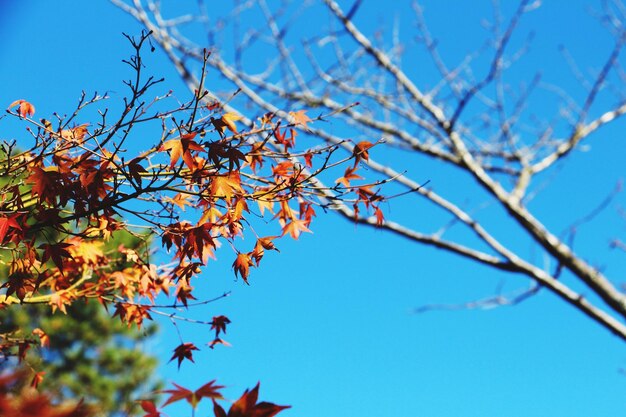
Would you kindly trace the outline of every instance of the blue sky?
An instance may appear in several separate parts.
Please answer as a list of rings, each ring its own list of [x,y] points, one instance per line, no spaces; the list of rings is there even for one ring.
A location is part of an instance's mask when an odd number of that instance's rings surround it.
[[[271,253],[253,273],[250,288],[233,281],[230,253],[225,253],[203,273],[197,284],[208,298],[232,289],[232,296],[189,314],[200,319],[223,313],[233,321],[226,337],[232,348],[205,349],[195,354],[196,366],[185,362],[179,371],[174,363],[166,363],[178,341],[173,328],[164,322],[161,338],[145,347],[163,359],[162,376],[192,389],[214,378],[227,387],[231,399],[261,380],[261,398],[294,407],[283,416],[509,416],[617,416],[626,412],[626,377],[619,370],[626,367],[626,345],[545,291],[519,306],[485,311],[432,312],[420,315],[411,314],[412,308],[429,303],[461,302],[489,296],[500,283],[511,289],[525,285],[523,278],[494,272],[465,260],[374,230],[359,227],[328,214],[312,224],[314,233],[294,242],[279,242],[280,254]],[[70,0],[17,2],[0,1],[0,94],[5,105],[22,97],[37,105],[37,117],[72,110],[81,91],[110,91],[112,106],[123,94],[122,80],[131,74],[121,62],[131,51],[121,33],[138,34],[141,27],[106,1],[75,2]],[[522,31],[535,30],[536,39],[526,61],[511,70],[522,75],[536,66],[544,68],[547,82],[559,82],[582,96],[566,64],[557,52],[557,45],[566,44],[574,56],[586,62],[600,63],[610,47],[603,29],[588,14],[588,6],[597,7],[597,1],[548,2],[522,22]],[[623,122],[592,138],[592,152],[574,153],[535,205],[541,220],[560,231],[573,217],[563,217],[563,200],[569,213],[586,213],[624,177]],[[455,60],[474,48],[481,38],[480,20],[489,14],[491,2],[430,1],[425,4],[426,16],[448,59]],[[583,229],[577,245],[595,263],[606,266],[613,277],[625,276],[624,256],[607,250],[607,238],[625,235],[625,223],[617,218],[614,205],[599,217],[596,227]],[[187,92],[160,52],[149,56],[149,70],[167,79],[164,89],[186,98]],[[365,0],[357,22],[366,27],[389,23],[398,14],[376,2]],[[463,183],[424,161],[423,174],[441,192],[452,192]],[[410,200],[396,200],[389,206],[389,216],[411,216],[428,224],[430,213]],[[192,339],[204,333],[209,342],[208,328],[179,324],[183,336]],[[22,131],[7,131],[3,120],[0,128],[1,138],[22,137]],[[524,253],[532,258],[533,248],[521,242]],[[208,408],[196,415],[209,415]]]

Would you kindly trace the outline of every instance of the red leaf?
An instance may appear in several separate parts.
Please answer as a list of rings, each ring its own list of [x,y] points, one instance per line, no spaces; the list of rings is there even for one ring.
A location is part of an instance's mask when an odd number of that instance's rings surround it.
[[[242,396],[232,405],[228,413],[228,417],[273,417],[281,411],[291,407],[289,406],[282,406],[266,402],[257,403],[258,395],[260,384],[258,383],[255,388],[249,391],[247,389]],[[224,417],[226,416],[222,408],[214,404],[214,412],[216,417]]]
[[[215,417],[228,417],[224,409],[218,404],[213,399],[214,409],[214,413]]]
[[[215,330],[215,335],[216,339],[219,336],[220,332],[226,333],[226,326],[232,322],[226,317],[227,316],[221,315],[219,316],[214,316],[211,323],[211,330]]]
[[[4,240],[8,232],[10,227],[17,230],[22,230],[21,226],[16,222],[16,219],[19,214],[15,214],[11,216],[4,216],[0,217],[0,243],[4,242]]]
[[[43,253],[41,261],[43,263],[50,259],[52,260],[54,264],[58,267],[60,271],[63,271],[64,262],[63,259],[68,258],[73,259],[72,255],[69,252],[66,248],[73,246],[68,243],[64,243],[60,242],[55,244],[49,244],[45,243],[40,245],[39,248],[43,249]]]
[[[304,155],[305,164],[307,168],[312,168],[313,166],[312,162],[313,154],[310,152],[306,152]]]
[[[170,360],[170,362],[176,358],[178,361],[178,368],[180,368],[182,361],[186,359],[194,363],[192,352],[195,350],[200,350],[192,343],[183,343],[174,349],[174,353]]]
[[[170,396],[162,406],[163,407],[167,405],[184,399],[188,401],[193,407],[193,393],[192,391],[177,384],[173,383],[176,389],[164,390],[160,393],[172,394]]]
[[[176,388],[159,392],[169,394],[171,395],[163,405],[163,407],[167,405],[184,399],[191,404],[194,410],[202,398],[210,398],[214,400],[223,398],[219,391],[224,386],[214,385],[215,380],[212,380],[195,391],[192,391],[177,384],[173,383]]]
[[[202,398],[220,399],[223,398],[219,390],[225,387],[223,386],[213,384],[217,381],[213,380],[206,384],[196,390],[194,393],[198,400],[198,401]]]
[[[141,165],[139,163],[141,160],[141,158],[135,158],[128,162],[128,169],[130,177],[135,180],[135,181],[141,188],[142,182],[142,173],[147,173],[148,171]]]
[[[140,404],[143,410],[147,413],[142,417],[160,417],[161,413],[157,410],[156,406],[152,401],[146,400],[141,400]]]

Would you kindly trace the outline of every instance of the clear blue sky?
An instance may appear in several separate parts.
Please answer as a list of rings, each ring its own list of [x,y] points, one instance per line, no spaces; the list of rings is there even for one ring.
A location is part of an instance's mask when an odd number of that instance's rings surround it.
[[[304,236],[297,242],[280,242],[281,254],[268,254],[260,269],[253,272],[250,288],[232,280],[231,254],[225,252],[204,274],[197,284],[208,297],[232,290],[233,296],[189,315],[205,319],[224,313],[233,321],[226,337],[232,348],[205,349],[195,354],[196,366],[185,362],[179,372],[174,363],[166,364],[178,340],[170,325],[163,323],[162,338],[146,347],[163,359],[162,376],[192,389],[214,378],[228,387],[231,398],[261,380],[261,398],[294,407],[280,415],[297,417],[456,416],[558,417],[617,416],[626,414],[626,376],[619,371],[626,366],[626,345],[546,292],[516,307],[484,311],[433,312],[421,315],[410,314],[413,307],[435,302],[462,302],[491,295],[500,281],[514,289],[522,278],[497,273],[452,256],[372,229],[358,228],[332,215],[320,216],[313,225],[314,234]],[[111,91],[112,101],[121,99],[123,80],[131,73],[120,61],[131,52],[121,33],[138,34],[141,27],[106,1],[35,0],[27,2],[0,0],[0,107],[22,97],[36,104],[38,117],[71,110],[81,91]],[[543,221],[560,229],[565,226],[562,201],[569,201],[568,211],[588,212],[624,175],[623,123],[592,139],[593,152],[574,154],[537,207]],[[545,63],[547,81],[576,86],[556,47],[563,42],[585,62],[600,62],[610,46],[599,24],[589,17],[586,6],[598,6],[595,1],[547,2],[524,21],[522,30],[535,29],[537,38],[528,57],[529,64]],[[490,1],[458,1],[426,1],[426,16],[450,59],[458,58],[474,47],[481,35],[480,18],[490,10]],[[580,243],[593,262],[602,265],[612,260],[612,276],[625,276],[624,258],[607,250],[607,238],[625,235],[624,222],[617,221],[614,206],[599,218],[598,229],[588,230]],[[167,78],[166,87],[186,97],[186,90],[163,57],[158,52],[150,58],[150,70]],[[359,19],[364,26],[391,22],[397,13],[365,0]],[[429,216],[427,209],[394,200],[389,215]],[[451,190],[459,184],[433,170],[423,173],[438,189]],[[180,324],[185,338],[210,341],[208,329]],[[2,120],[0,138],[21,137],[25,132],[7,131]],[[528,68],[521,64],[513,69],[523,74]]]

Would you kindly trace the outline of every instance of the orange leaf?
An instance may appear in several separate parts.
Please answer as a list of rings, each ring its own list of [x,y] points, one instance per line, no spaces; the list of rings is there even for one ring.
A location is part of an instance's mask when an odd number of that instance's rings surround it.
[[[38,386],[43,380],[46,373],[45,371],[40,371],[35,374],[31,382],[30,386],[36,389]]]
[[[216,129],[222,137],[224,134],[226,129],[227,129],[236,134],[238,133],[236,126],[234,122],[242,119],[242,117],[234,113],[229,112],[224,114],[220,119],[213,119],[213,124]]]
[[[223,198],[229,201],[232,197],[234,193],[242,193],[241,181],[238,173],[234,172],[226,175],[216,175],[211,178],[211,183],[210,188],[211,192],[214,197]]]
[[[361,159],[368,161],[369,159],[369,155],[368,150],[375,145],[370,142],[366,141],[361,141],[354,146],[353,151],[353,155],[355,158],[355,167]]]
[[[165,150],[170,151],[170,169],[173,168],[181,157],[185,163],[190,169],[194,169],[194,160],[191,151],[202,151],[205,149],[193,140],[197,133],[195,132],[190,133],[181,135],[180,139],[174,139],[164,142],[160,149],[161,151]]]
[[[160,150],[166,150],[170,151],[170,169],[174,167],[183,154],[183,150],[181,142],[179,139],[173,139],[165,142],[162,146]]]
[[[249,275],[250,271],[250,266],[254,265],[252,260],[249,254],[243,253],[239,253],[236,258],[232,266],[234,270],[236,276],[240,274],[245,283],[248,284],[248,280],[247,279]]]
[[[305,114],[307,110],[300,110],[296,112],[289,112],[289,114],[292,118],[295,124],[304,126],[305,128],[309,128],[308,127],[307,123],[313,121]]]
[[[70,141],[82,141],[88,132],[87,127],[90,125],[87,123],[68,129],[61,130],[60,135],[63,139]]]
[[[377,222],[377,226],[382,226],[384,222],[384,216],[381,210],[377,207],[376,206],[374,214],[376,218]]]
[[[183,210],[184,212],[185,210],[185,206],[193,206],[193,205],[189,200],[191,196],[188,194],[178,193],[172,198],[168,197],[164,197],[162,201],[167,202],[177,206]]]
[[[357,174],[355,174],[356,168],[357,170],[357,165],[352,166],[354,167],[347,167],[344,173],[344,176],[339,178],[334,182],[339,183],[340,183],[346,187],[348,188],[351,186],[350,182],[351,180],[355,180],[362,179],[362,177]]]
[[[254,249],[251,253],[251,257],[255,260],[257,267],[264,254],[264,249],[271,250],[275,250],[280,252],[275,246],[272,240],[277,238],[279,236],[268,236],[270,237],[259,238],[256,243]]]
[[[40,341],[41,347],[49,347],[49,337],[43,330],[39,328],[34,328],[36,329],[32,330],[32,334],[38,337],[39,337]]]
[[[18,106],[17,112],[20,117],[29,117],[35,114],[35,107],[30,103],[25,100],[21,99],[17,100],[10,104],[9,109],[14,108],[12,107]]]
[[[307,232],[312,233],[307,226],[308,222],[306,220],[294,219],[289,223],[284,225],[282,235],[290,234],[293,239],[298,239],[302,231],[303,232]]]
[[[231,345],[230,343],[220,338],[216,338],[209,342],[208,345],[211,349],[214,349],[215,345],[220,344],[224,345],[225,346],[230,347]]]

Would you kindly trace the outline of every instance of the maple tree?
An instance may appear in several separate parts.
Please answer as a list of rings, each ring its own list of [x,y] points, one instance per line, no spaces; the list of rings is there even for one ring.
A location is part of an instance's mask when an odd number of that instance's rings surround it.
[[[66,307],[66,314],[53,313],[49,305],[41,304],[30,304],[0,309],[0,338],[18,340],[29,335],[38,345],[27,345],[26,354],[20,358],[20,346],[5,346],[3,353],[5,360],[0,363],[0,370],[8,371],[15,368],[31,369],[34,374],[31,381],[58,401],[81,397],[85,402],[98,404],[99,413],[108,416],[125,416],[138,415],[140,408],[135,399],[162,387],[162,383],[154,375],[157,359],[137,348],[153,338],[157,328],[156,324],[151,324],[142,329],[130,328],[116,320],[111,320],[110,316],[96,300],[82,300]],[[127,234],[118,233],[105,245],[112,250],[122,244],[130,248],[139,249],[145,242]],[[0,276],[8,275],[8,265],[0,265]]]
[[[348,5],[332,0],[303,4],[288,1],[275,5],[262,0],[255,0],[225,12],[228,18],[219,20],[217,7],[208,12],[201,4],[169,10],[157,2],[112,0],[119,7],[151,31],[180,76],[192,90],[200,83],[192,65],[203,60],[200,46],[214,50],[207,63],[230,87],[240,90],[232,105],[274,113],[301,125],[300,133],[328,146],[338,146],[343,155],[354,159],[339,178],[322,178],[327,187],[322,196],[339,216],[475,262],[480,267],[528,280],[518,290],[460,304],[434,304],[417,308],[418,312],[441,308],[486,308],[518,304],[541,292],[548,292],[621,339],[626,341],[626,299],[619,276],[610,276],[590,258],[594,247],[574,248],[577,233],[614,202],[621,188],[619,177],[608,175],[599,181],[589,174],[585,188],[566,180],[573,190],[596,189],[599,183],[615,188],[574,215],[567,207],[579,204],[567,194],[560,201],[560,222],[549,218],[536,203],[564,165],[569,164],[577,152],[587,150],[599,132],[619,123],[626,112],[624,100],[624,4],[619,0],[596,2],[594,14],[604,30],[603,57],[594,56],[597,50],[584,50],[578,63],[563,45],[548,53],[562,53],[568,75],[553,74],[553,84],[543,80],[541,62],[529,60],[520,65],[533,42],[523,28],[532,13],[542,13],[541,1],[493,2],[493,17],[485,19],[483,46],[450,59],[460,49],[455,40],[444,48],[430,30],[419,2],[394,8],[402,18],[413,17],[410,28],[416,36],[401,35],[400,26],[387,31],[370,29],[371,11],[359,0]],[[436,222],[419,223],[413,215],[387,220],[380,209],[380,198],[375,189],[360,185],[357,190],[359,205],[343,200],[343,190],[362,180],[360,167],[368,167],[369,177],[388,179],[396,195],[410,194],[416,198],[414,214],[426,207]],[[309,107],[320,113],[338,113],[334,125],[310,123],[300,109]],[[608,250],[626,248],[621,239],[605,229],[605,238],[594,243]],[[422,162],[455,186],[448,190],[444,181],[426,186],[429,174],[419,171]],[[203,36],[182,36],[181,25],[195,26]],[[234,42],[225,46],[213,41],[225,33],[233,34]],[[237,264],[238,271],[244,275],[251,262],[243,256]],[[291,137],[284,133],[275,137],[289,149]],[[261,72],[255,64],[259,56],[270,57]],[[294,238],[302,230],[297,222],[288,228]],[[212,28],[203,24],[211,19],[225,23]],[[577,88],[562,81],[565,76],[576,79]],[[371,156],[373,143],[381,145],[375,156]],[[382,19],[392,9],[376,10]],[[299,156],[303,166],[308,160],[306,154]],[[522,241],[532,250],[519,249]],[[317,19],[327,15],[329,24]]]
[[[0,307],[7,310],[42,305],[55,316],[89,311],[85,303],[106,311],[129,328],[144,329],[154,315],[163,315],[175,320],[186,320],[184,316],[168,312],[205,304],[228,295],[205,301],[195,296],[196,277],[218,256],[229,256],[225,252],[232,249],[234,276],[248,284],[267,251],[279,251],[275,241],[285,237],[296,239],[309,230],[317,209],[326,205],[318,200],[329,192],[318,180],[319,175],[342,165],[351,165],[351,181],[373,144],[360,142],[354,155],[336,158],[337,145],[298,149],[295,141],[299,131],[335,113],[310,118],[305,108],[285,115],[269,112],[254,120],[245,118],[214,98],[202,87],[204,74],[188,103],[170,105],[171,91],[148,101],[147,95],[164,81],[145,74],[142,52],[150,42],[150,32],[136,38],[128,36],[134,53],[126,62],[134,73],[117,118],[110,109],[94,111],[108,97],[95,94],[90,98],[83,94],[76,109],[68,116],[36,114],[35,104],[21,98],[8,105],[7,114],[25,126],[29,139],[1,143],[0,178],[0,258],[7,269],[0,282]],[[20,327],[0,333],[0,348],[5,355],[30,364],[31,391],[46,386],[46,373],[25,355],[35,345],[44,350],[63,339],[52,334],[60,327],[34,328],[31,333]],[[73,408],[71,412],[55,411],[46,395],[15,389],[0,397],[0,403],[16,410],[33,406],[40,415],[82,415],[86,407]],[[235,402],[227,413],[215,402],[215,416],[272,416],[287,407],[262,402],[257,404],[258,385]],[[383,217],[375,203],[384,199],[378,190],[383,181],[356,186],[344,178],[340,183],[343,199]],[[211,382],[193,393],[177,385],[164,405],[186,398],[193,408],[201,398],[221,399]],[[231,320],[219,314],[210,321],[193,321],[214,331],[214,338],[208,342],[209,348],[228,343],[221,338]],[[195,343],[182,340],[171,349],[178,368],[185,361],[193,362],[193,352],[199,349]],[[142,141],[140,150],[132,145],[133,133],[142,126],[153,131],[154,143]],[[25,376],[19,371],[1,380],[7,386],[19,386]],[[154,403],[145,399],[139,405],[151,416],[160,415]],[[117,238],[122,235],[135,237],[133,245]],[[253,247],[244,245],[243,235],[254,240]],[[158,242],[166,252],[158,251],[150,242]],[[211,54],[204,52],[205,66]],[[158,261],[168,255],[170,262]],[[96,121],[84,120],[95,115]]]

